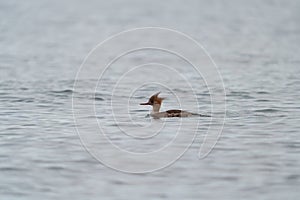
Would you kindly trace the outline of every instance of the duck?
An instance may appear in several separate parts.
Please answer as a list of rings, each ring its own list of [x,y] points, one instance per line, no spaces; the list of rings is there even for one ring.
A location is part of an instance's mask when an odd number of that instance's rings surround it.
[[[162,101],[166,98],[159,97],[158,95],[162,92],[157,92],[157,93],[153,95],[149,98],[148,102],[144,103],[140,103],[140,105],[148,105],[152,106],[152,110],[150,114],[151,117],[156,118],[161,118],[180,117],[190,117],[195,116],[206,117],[210,117],[212,116],[196,113],[194,113],[182,110],[175,109],[169,110],[162,112],[160,112],[160,108],[162,104]]]

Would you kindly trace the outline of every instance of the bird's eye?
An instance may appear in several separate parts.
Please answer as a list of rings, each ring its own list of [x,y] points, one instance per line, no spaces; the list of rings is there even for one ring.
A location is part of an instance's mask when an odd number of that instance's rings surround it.
[[[149,101],[152,105],[154,102],[154,100],[152,96],[149,100]]]

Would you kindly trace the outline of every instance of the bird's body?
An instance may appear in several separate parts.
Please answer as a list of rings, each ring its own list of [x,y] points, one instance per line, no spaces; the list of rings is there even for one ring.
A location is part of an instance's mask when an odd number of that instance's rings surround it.
[[[165,99],[158,97],[158,96],[160,92],[159,92],[150,97],[147,103],[142,103],[139,105],[151,105],[153,109],[152,110],[150,114],[153,118],[157,118],[176,117],[187,117],[196,116],[211,117],[207,115],[197,114],[199,113],[193,113],[186,111],[174,109],[175,110],[168,110],[164,112],[159,112],[162,102]]]
[[[177,110],[168,110],[164,112],[151,112],[150,116],[155,117],[153,118],[157,118],[174,117],[187,117],[196,116],[200,116],[200,114],[193,113],[187,112],[189,111]]]

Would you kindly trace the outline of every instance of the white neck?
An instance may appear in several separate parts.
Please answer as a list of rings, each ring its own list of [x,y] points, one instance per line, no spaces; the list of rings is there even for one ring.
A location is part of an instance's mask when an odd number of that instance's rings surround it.
[[[162,104],[154,104],[153,106],[152,113],[158,113],[160,109],[161,105]]]

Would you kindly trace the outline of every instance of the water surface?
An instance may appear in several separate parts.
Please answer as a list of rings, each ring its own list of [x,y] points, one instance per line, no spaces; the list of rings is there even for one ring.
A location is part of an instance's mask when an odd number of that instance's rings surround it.
[[[33,1],[0,1],[0,123],[0,199],[180,199],[299,199],[300,171],[300,138],[299,134],[300,122],[299,45],[300,41],[299,10],[300,6],[299,1],[192,1],[184,3],[180,1],[110,1],[106,3],[101,1],[84,2],[80,1]],[[113,34],[132,28],[146,26],[158,26],[172,28],[188,34],[204,45],[218,65],[225,85],[227,102],[226,122],[221,137],[214,149],[205,159],[199,160],[197,155],[209,123],[209,119],[203,119],[197,133],[196,140],[185,154],[171,166],[153,173],[136,175],[121,173],[102,165],[89,154],[82,145],[76,131],[72,110],[72,96],[80,97],[82,107],[95,101],[97,115],[112,142],[129,151],[146,152],[159,148],[174,137],[179,120],[173,119],[152,121],[153,126],[166,125],[166,130],[154,140],[145,140],[141,143],[123,134],[119,128],[129,130],[136,136],[147,136],[147,132],[135,131],[135,127],[149,124],[152,119],[144,117],[150,110],[137,104],[147,100],[148,96],[160,90],[167,98],[162,109],[169,109],[180,106],[170,90],[181,96],[188,96],[190,92],[183,83],[170,78],[169,90],[159,85],[147,85],[131,95],[126,92],[128,88],[138,88],[140,83],[147,77],[154,77],[156,69],[131,75],[137,78],[133,81],[125,81],[117,91],[114,101],[118,121],[112,119],[110,109],[111,91],[110,82],[119,78],[122,71],[111,71],[108,79],[103,79],[107,89],[95,90],[95,80],[89,78],[93,73],[87,74],[87,78],[79,81],[80,87],[75,91],[73,87],[76,73],[85,56],[97,44]],[[186,66],[184,76],[191,81],[200,82],[195,88],[197,102],[192,98],[186,98],[181,107],[192,111],[199,108],[202,112],[210,112],[211,106],[209,92],[201,79]],[[134,66],[142,60],[154,56],[157,61],[179,63],[164,54],[154,54],[149,50],[134,55],[125,63],[116,63],[114,70],[123,64]],[[194,128],[184,127],[187,134],[193,133]],[[128,109],[122,110],[124,102],[130,101]],[[93,116],[83,116],[87,122]],[[158,163],[162,160],[153,160],[149,162]]]

